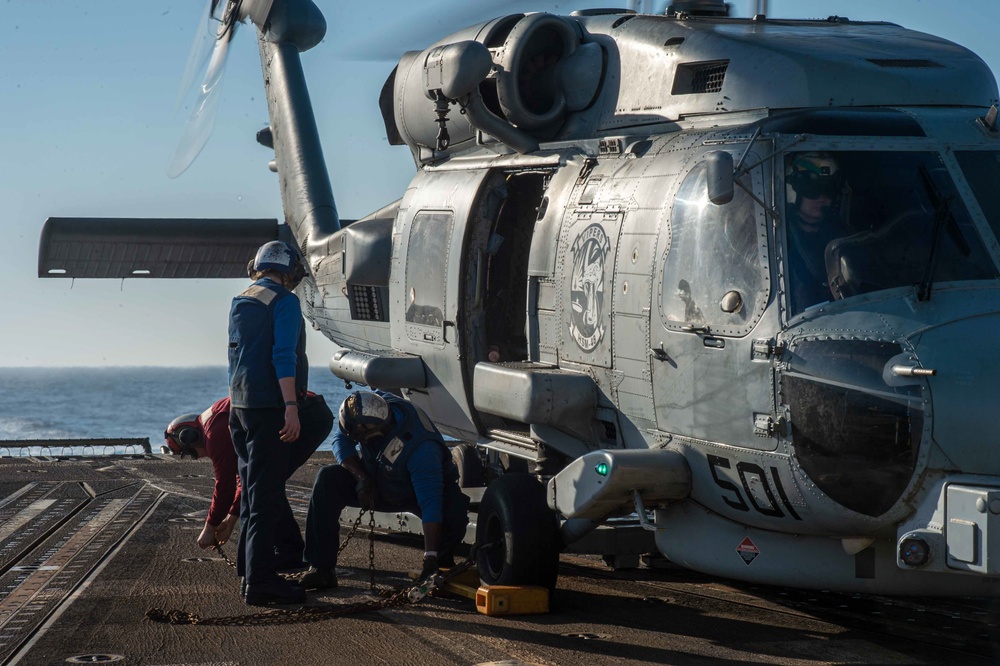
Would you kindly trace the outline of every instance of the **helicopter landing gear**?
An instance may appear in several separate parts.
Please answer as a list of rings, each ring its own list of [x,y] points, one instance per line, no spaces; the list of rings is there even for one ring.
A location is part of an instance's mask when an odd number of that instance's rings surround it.
[[[480,545],[476,557],[481,580],[487,585],[536,585],[553,589],[556,583],[561,545],[558,517],[546,506],[544,485],[531,475],[522,473],[506,473],[488,485],[479,508],[476,536],[476,543]]]
[[[478,450],[475,446],[467,443],[461,443],[451,447],[451,454],[459,473],[458,483],[460,488],[478,488],[486,485],[484,466]]]

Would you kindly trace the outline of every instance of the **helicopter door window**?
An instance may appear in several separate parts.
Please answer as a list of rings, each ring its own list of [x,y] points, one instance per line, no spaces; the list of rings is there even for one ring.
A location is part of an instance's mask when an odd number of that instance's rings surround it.
[[[687,327],[708,327],[712,333],[723,335],[745,335],[759,318],[767,301],[766,259],[760,241],[764,232],[759,223],[754,201],[744,188],[752,189],[751,177],[744,176],[731,202],[717,206],[708,200],[706,164],[701,162],[687,175],[676,196],[670,217],[670,246],[665,260],[660,288],[663,323],[668,329],[683,330]]]
[[[405,319],[407,323],[440,329],[444,323],[446,308],[446,272],[449,243],[452,231],[453,217],[452,212],[421,212],[416,214],[411,224],[407,251],[405,296],[406,310]]]
[[[918,285],[929,294],[932,286],[946,282],[997,278],[997,272],[945,166],[935,152],[810,151],[787,154],[785,160],[787,277],[792,310],[795,314],[817,304],[881,290]],[[996,176],[981,185],[980,191],[995,188]]]

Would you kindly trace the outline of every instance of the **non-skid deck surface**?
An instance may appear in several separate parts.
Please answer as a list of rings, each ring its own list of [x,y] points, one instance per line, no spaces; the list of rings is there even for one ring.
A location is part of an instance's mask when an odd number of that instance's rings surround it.
[[[211,463],[145,455],[137,458],[0,459],[0,664],[116,663],[141,665],[314,664],[481,664],[493,662],[570,665],[763,663],[768,664],[868,664],[993,663],[1000,655],[1000,610],[989,600],[898,599],[755,587],[707,577],[673,567],[611,572],[598,559],[564,555],[552,612],[543,616],[488,617],[477,614],[469,600],[431,599],[417,605],[313,622],[255,620],[246,624],[238,618],[258,611],[242,604],[234,571],[218,554],[195,546],[212,488]],[[421,542],[409,536],[380,534],[374,539],[376,583],[388,587],[404,586],[408,569],[420,568]],[[309,594],[309,606],[368,600],[368,534],[360,532],[342,556],[341,587],[331,593]],[[320,453],[299,471],[288,486],[293,508],[303,524],[312,480],[319,466],[333,462],[329,453]],[[185,610],[206,618],[235,618],[230,624],[204,626],[155,623],[145,617],[150,608]]]

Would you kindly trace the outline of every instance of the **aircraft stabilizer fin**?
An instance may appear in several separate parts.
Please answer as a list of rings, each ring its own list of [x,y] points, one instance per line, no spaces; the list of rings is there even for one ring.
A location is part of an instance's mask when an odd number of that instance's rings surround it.
[[[52,218],[45,220],[40,238],[38,276],[45,278],[246,278],[248,264],[261,244],[283,238],[276,219],[179,219],[145,218]]]

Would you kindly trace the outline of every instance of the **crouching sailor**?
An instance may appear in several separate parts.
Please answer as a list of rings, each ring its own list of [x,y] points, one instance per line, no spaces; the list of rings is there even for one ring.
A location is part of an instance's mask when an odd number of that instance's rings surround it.
[[[164,434],[167,447],[172,454],[182,456],[189,455],[195,459],[208,456],[213,464],[214,486],[211,503],[204,527],[197,538],[197,545],[202,549],[226,544],[239,521],[242,494],[238,473],[238,462],[229,427],[230,411],[230,399],[228,396],[217,401],[202,413],[179,416],[169,424]],[[285,475],[286,481],[303,465],[330,433],[334,418],[322,395],[306,392],[305,397],[299,400],[300,438],[288,445],[291,450]],[[277,571],[301,568],[304,541],[285,494],[275,497],[280,515],[275,540],[275,567]],[[241,570],[237,573],[242,576],[245,564],[241,559]]]
[[[454,551],[464,536],[468,520],[469,498],[462,493],[458,484],[458,470],[440,434],[424,413],[407,401],[387,393],[357,391],[345,398],[339,412],[339,428],[333,436],[333,451],[340,464],[325,466],[319,472],[313,486],[306,526],[304,558],[312,566],[299,580],[304,589],[326,589],[338,586],[335,572],[339,542],[339,516],[346,506],[373,508],[380,511],[406,511],[421,516],[425,547],[421,580],[438,571],[439,566],[454,567]]]

